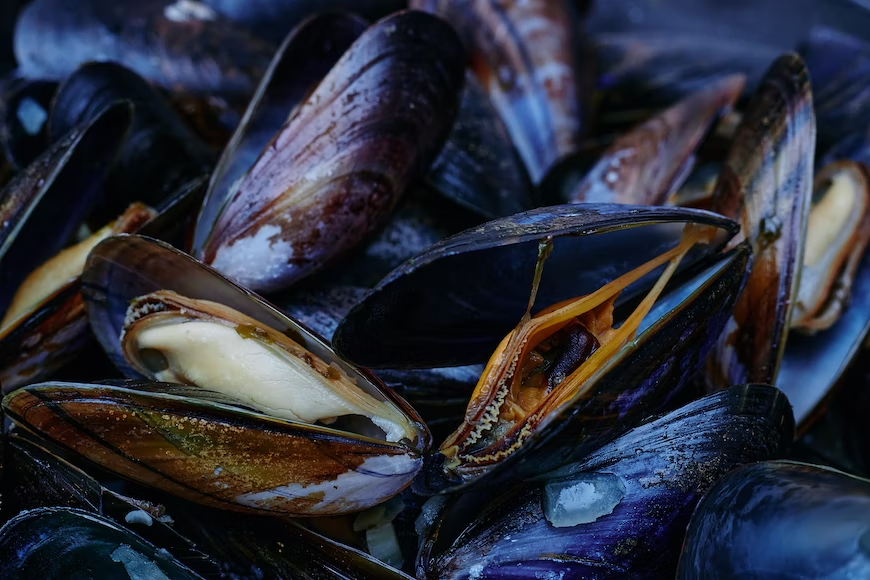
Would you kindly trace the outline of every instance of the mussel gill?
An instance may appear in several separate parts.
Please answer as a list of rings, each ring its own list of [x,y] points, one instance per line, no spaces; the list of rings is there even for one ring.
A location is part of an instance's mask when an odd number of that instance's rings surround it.
[[[471,399],[463,424],[441,445],[441,453],[447,457],[445,469],[457,469],[465,462],[473,469],[496,463],[517,449],[531,433],[548,423],[548,418],[573,399],[592,388],[594,376],[608,367],[620,350],[633,339],[642,321],[650,311],[685,255],[697,244],[711,243],[715,234],[714,228],[688,224],[679,244],[673,248],[607,284],[595,292],[550,306],[533,317],[527,313],[513,331],[504,338],[487,365]],[[664,264],[668,264],[653,287],[618,328],[614,328],[614,303],[623,289]],[[535,284],[540,280],[540,260]]]
[[[328,364],[287,336],[229,307],[207,300],[195,300],[170,291],[158,291],[135,299],[129,305],[121,338],[122,347],[127,359],[138,371],[156,380],[196,385],[229,395],[256,409],[275,417],[308,423],[332,424],[340,417],[352,415],[364,416],[385,433],[387,441],[416,440],[415,428],[403,414],[386,402],[378,400],[355,384],[336,363]]]

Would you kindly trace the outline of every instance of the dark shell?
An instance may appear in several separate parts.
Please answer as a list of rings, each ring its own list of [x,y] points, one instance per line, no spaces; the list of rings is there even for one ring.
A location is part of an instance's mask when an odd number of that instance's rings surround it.
[[[406,7],[407,2],[400,0],[205,0],[205,4],[210,6],[221,15],[250,29],[260,37],[279,44],[287,33],[306,19],[316,14],[331,11],[351,11],[369,20],[376,20]]]
[[[495,219],[534,208],[532,188],[524,165],[512,143],[511,137],[480,83],[472,74],[467,72],[464,91],[458,115],[452,131],[440,155],[435,161],[426,177],[428,182],[438,191],[454,201],[488,219]]]
[[[447,20],[461,36],[468,52],[469,64],[499,112],[527,169],[533,185],[539,184],[551,168],[577,149],[583,126],[581,88],[574,51],[578,36],[567,0],[532,0],[525,2],[504,3],[490,0],[475,1],[447,0],[413,0],[409,6],[436,14]]]
[[[51,147],[6,186],[0,194],[0,289],[0,310],[5,311],[14,293],[26,275],[63,248],[89,211],[102,188],[103,181],[123,140],[131,120],[132,109],[128,103],[116,103],[105,109],[91,121],[75,128]]]
[[[133,105],[133,121],[127,139],[118,154],[117,164],[107,179],[107,195],[103,196],[98,214],[90,220],[99,228],[124,210],[128,204],[137,201],[161,210],[170,195],[192,180],[210,172],[213,161],[207,146],[186,126],[184,122],[162,97],[143,79],[130,70],[113,63],[90,63],[81,67],[64,81],[55,95],[50,118],[49,133],[52,141],[66,133],[70,128],[88,120],[108,104],[116,100],[129,100]]]
[[[427,456],[423,472],[414,483],[415,492],[432,493],[446,489],[492,489],[538,475],[582,458],[612,439],[617,434],[640,423],[646,417],[663,411],[699,368],[723,329],[742,288],[749,256],[747,244],[743,245],[670,296],[663,298],[644,320],[633,342],[621,350],[584,385],[583,389],[536,424],[529,424],[533,430],[517,448],[495,462],[478,465],[462,461],[458,467],[446,468],[444,454],[437,453]]]
[[[46,81],[28,81],[24,79],[17,79],[0,89],[0,143],[7,159],[16,170],[21,170],[35,160],[48,147],[47,121],[52,99],[57,87],[57,83]]]
[[[812,83],[815,111],[817,119],[819,152],[827,152],[831,146],[841,142],[846,136],[854,133],[857,128],[861,134],[870,123],[870,44],[830,28],[818,27],[813,29],[799,51],[806,62]]]
[[[746,91],[753,91],[757,86],[769,65],[781,52],[766,46],[727,39],[714,39],[702,32],[675,34],[666,34],[648,31],[597,34],[594,38],[599,77],[597,87],[602,94],[599,131],[618,123],[618,118],[635,111],[649,111],[651,107],[670,106],[693,93],[708,88],[710,84],[735,74],[746,75]],[[699,30],[706,31],[710,28],[708,23]]]
[[[0,530],[0,575],[11,580],[30,580],[38,578],[67,578],[71,580],[87,580],[115,579],[127,576],[136,577],[146,574],[175,580],[200,579],[201,577],[170,556],[131,532],[100,516],[79,510],[66,508],[40,508],[23,513],[6,523]]]
[[[744,385],[711,395],[631,430],[582,460],[546,477],[547,483],[518,486],[488,504],[454,540],[449,528],[471,518],[459,510],[447,510],[426,539],[417,565],[420,578],[514,578],[520,569],[528,577],[581,578],[627,577],[638,579],[657,579],[671,576],[679,558],[681,541],[693,510],[705,492],[728,471],[741,464],[781,456],[792,442],[794,424],[787,400],[776,388],[760,385]],[[595,521],[555,528],[547,518],[542,496],[560,498],[560,494],[585,481],[587,486],[622,487],[622,498],[608,504]]]
[[[203,261],[253,289],[272,291],[288,286],[350,249],[384,222],[408,184],[423,173],[443,145],[455,117],[463,78],[461,43],[446,23],[423,12],[405,11],[382,20],[367,30],[346,52],[295,115],[288,120],[243,179],[227,192],[226,203],[213,225],[200,219],[198,226],[210,232],[201,253]]]
[[[61,0],[34,0],[22,10],[16,27],[15,50],[20,72],[27,78],[62,79],[86,62],[112,60],[130,68],[146,79],[170,90],[180,90],[198,94],[246,97],[252,94],[274,51],[274,46],[219,18],[213,10],[198,2],[175,2],[171,0],[142,0],[132,3],[119,3],[112,0],[84,0],[71,4]]]
[[[279,129],[298,111],[298,107],[316,87],[344,53],[367,28],[366,22],[350,14],[334,14],[328,13],[307,20],[291,31],[277,51],[232,138],[225,148],[211,178],[205,201],[197,219],[198,224],[194,235],[193,254],[200,254],[213,226],[233,188],[248,172]]]
[[[677,576],[681,580],[704,578],[715,580],[721,578],[863,578],[870,574],[870,557],[866,548],[870,534],[870,482],[832,469],[792,462],[765,462],[739,468],[717,483],[699,504],[689,524]]]
[[[594,291],[617,276],[655,257],[677,242],[684,223],[694,222],[714,226],[731,236],[737,226],[710,213],[684,209],[585,204],[541,208],[483,224],[439,242],[394,270],[340,323],[332,342],[343,358],[371,368],[418,368],[482,363],[487,360],[502,339],[520,320],[528,304],[540,241],[554,237],[554,249],[546,265],[536,301],[538,309]],[[640,290],[632,285],[621,299],[629,298]],[[686,260],[688,264],[700,257],[694,250]],[[638,286],[648,285],[654,274],[639,281]]]
[[[735,240],[749,239],[753,248],[753,264],[746,288],[735,309],[734,320],[716,348],[708,366],[708,379],[718,388],[745,382],[775,383],[785,345],[793,305],[796,299],[812,192],[813,159],[815,143],[815,124],[809,80],[805,66],[797,55],[784,55],[772,64],[763,82],[747,108],[720,176],[711,209],[731,218],[741,220],[743,229]]]
[[[687,177],[694,162],[695,150],[714,122],[733,106],[742,91],[745,79],[741,74],[725,78],[687,97],[665,111],[614,141],[577,187],[571,191],[566,201],[573,203],[589,202],[596,203],[619,203],[641,205],[663,205],[668,195],[676,191]]]

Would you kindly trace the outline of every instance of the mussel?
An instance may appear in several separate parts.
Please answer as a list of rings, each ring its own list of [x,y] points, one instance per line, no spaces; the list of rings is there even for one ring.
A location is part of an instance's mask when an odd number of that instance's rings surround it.
[[[599,446],[616,429],[622,429],[656,409],[677,392],[727,318],[731,306],[741,286],[748,253],[745,247],[719,260],[658,311],[649,313],[682,260],[690,265],[722,244],[733,226],[709,213],[675,209],[585,205],[544,208],[491,222],[444,240],[391,273],[341,322],[332,340],[338,352],[351,361],[374,367],[419,367],[476,362],[494,351],[474,392],[462,425],[443,444],[416,485],[425,492],[489,481],[514,480],[552,469]],[[629,297],[634,306],[614,331],[614,306],[620,310]],[[581,255],[606,259],[599,265],[590,260],[585,269],[576,267]],[[538,245],[554,246],[544,268]],[[652,344],[668,344],[679,343],[664,356]],[[532,316],[530,309],[535,302],[549,305]],[[463,283],[473,271],[475,287]]]
[[[314,90],[294,112],[292,99],[284,111],[283,123],[248,170],[242,170],[239,180],[210,193],[198,220],[194,254],[229,277],[256,290],[274,291],[297,281],[352,247],[383,223],[410,181],[421,175],[443,144],[455,116],[462,82],[462,48],[458,38],[442,20],[421,12],[405,11],[378,21],[356,40],[321,81],[307,70],[284,66],[280,61],[297,53],[298,43],[324,45],[323,37],[310,35],[307,25],[337,35],[340,47],[357,24],[335,17],[306,23],[286,40],[261,88],[260,97],[274,84],[286,90],[287,82],[273,74],[295,74],[296,91]],[[246,117],[253,120],[260,101],[255,99]],[[221,164],[230,164],[235,151],[229,148]],[[326,53],[335,51],[328,41]],[[245,121],[239,131],[248,131]]]
[[[677,576],[681,580],[700,578],[833,578],[864,578],[870,571],[870,557],[867,552],[867,543],[870,532],[870,482],[832,469],[792,462],[774,461],[743,466],[717,482],[698,505],[689,525]]]
[[[629,577],[655,579],[667,576],[676,566],[685,529],[695,505],[715,482],[733,468],[744,463],[781,456],[791,444],[794,425],[786,398],[777,390],[763,385],[744,385],[705,397],[630,430],[579,462],[502,493],[493,493],[494,501],[478,495],[451,499],[424,538],[418,566],[419,578],[491,578],[518,577],[591,578]],[[483,500],[483,508],[474,507]]]
[[[428,431],[410,407],[370,375],[339,360],[320,339],[258,298],[190,257],[163,243],[137,236],[118,236],[103,241],[91,253],[81,281],[93,330],[113,362],[130,377],[183,382],[191,388],[160,384],[131,387],[72,383],[50,383],[28,386],[6,397],[5,404],[13,421],[129,479],[200,503],[238,510],[274,512],[296,515],[326,515],[361,510],[381,502],[405,488],[423,464],[419,453],[429,445]]]

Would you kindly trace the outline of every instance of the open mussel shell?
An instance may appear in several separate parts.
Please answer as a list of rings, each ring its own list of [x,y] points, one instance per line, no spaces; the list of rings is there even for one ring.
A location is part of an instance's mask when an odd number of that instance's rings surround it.
[[[484,363],[509,331],[514,328],[527,308],[540,242],[552,237],[554,248],[546,263],[536,300],[538,309],[597,290],[617,276],[634,268],[678,244],[683,226],[690,223],[712,226],[722,232],[712,244],[692,250],[683,263],[694,263],[717,248],[736,231],[736,224],[708,212],[675,208],[587,204],[540,208],[489,222],[439,242],[391,272],[342,320],[333,338],[334,346],[344,359],[371,368],[421,368]],[[626,300],[652,285],[653,273],[629,287],[620,300]]]
[[[786,341],[792,310],[797,298],[811,200],[815,134],[815,124],[809,80],[806,68],[798,55],[783,55],[773,63],[745,112],[720,176],[712,202],[711,210],[742,221],[742,231],[734,240],[749,239],[753,248],[753,264],[746,287],[735,309],[733,320],[710,359],[707,373],[710,384],[719,389],[736,383],[751,382],[775,384]]]
[[[870,574],[870,558],[867,547],[870,536],[870,482],[829,468],[793,462],[771,461],[740,467],[713,486],[698,506],[689,524],[677,576],[680,580],[732,578],[864,578]]]
[[[541,478],[546,481],[519,485],[477,510],[460,499],[454,501],[424,538],[417,569],[421,578],[514,578],[520,570],[526,577],[659,579],[674,574],[685,528],[697,503],[711,486],[733,468],[746,463],[782,456],[791,444],[794,425],[787,399],[776,389],[763,385],[742,385],[711,395],[632,429],[580,461]],[[462,529],[458,536],[449,530]]]
[[[570,191],[566,202],[618,203],[640,205],[663,205],[668,195],[677,190],[687,177],[694,163],[695,150],[714,122],[734,105],[742,91],[745,79],[742,75],[734,75],[715,82],[683,99],[668,109],[615,140],[577,186]]]
[[[185,123],[156,90],[134,72],[115,63],[88,63],[66,78],[55,95],[49,122],[49,135],[53,141],[71,128],[94,117],[106,105],[116,100],[127,100],[133,104],[133,118],[128,137],[118,154],[118,160],[107,180],[107,195],[103,196],[100,212],[89,220],[99,227],[122,212],[128,204],[137,201],[160,210],[169,196],[191,180],[209,173],[212,165],[212,155],[207,146],[187,127]]]
[[[350,249],[383,224],[409,183],[421,176],[444,144],[455,117],[463,78],[462,44],[446,23],[424,12],[405,11],[383,19],[366,30],[348,49],[295,114],[279,129],[251,169],[219,199],[208,199],[222,207],[214,223],[200,217],[197,229],[204,228],[208,236],[197,256],[231,278],[255,290],[274,291],[296,282]]]
[[[797,302],[791,320],[792,329],[784,353],[777,382],[790,399],[801,432],[816,415],[821,404],[855,359],[870,328],[870,256],[865,252],[870,236],[870,177],[864,167],[854,162],[845,161],[828,165],[817,174]]]
[[[415,482],[415,491],[428,494],[459,489],[478,490],[516,482],[555,469],[584,457],[626,429],[638,424],[649,415],[664,411],[703,362],[724,327],[743,285],[750,252],[745,243],[656,305],[644,319],[635,339],[588,373],[589,377],[559,403],[543,411],[537,411],[514,424],[522,426],[522,435],[517,438],[515,429],[493,439],[484,437],[484,447],[476,451],[476,429],[491,422],[490,413],[498,415],[500,407],[472,400],[462,424],[437,452],[427,456],[423,472]]]
[[[247,174],[260,155],[289,117],[295,114],[302,103],[352,44],[368,28],[365,21],[351,14],[339,13],[326,13],[309,19],[301,23],[288,34],[273,58],[229,143],[225,148],[212,176],[206,197],[197,219],[198,225],[194,233],[193,254],[201,253],[212,226],[219,215],[232,189]]]
[[[421,465],[420,452],[429,445],[429,434],[419,417],[405,402],[368,373],[339,359],[324,341],[247,290],[232,283],[208,267],[168,245],[140,236],[118,236],[104,241],[92,251],[81,280],[93,331],[113,362],[129,377],[141,376],[124,357],[120,338],[131,299],[157,291],[173,291],[189,299],[211,301],[238,311],[278,333],[285,334],[310,353],[346,374],[360,389],[394,409],[407,420],[416,440],[390,443],[378,438],[322,426],[275,418],[247,411],[218,409],[198,399],[167,414],[182,422],[186,413],[205,413],[199,424],[205,429],[211,415],[216,423],[236,421],[236,427],[246,432],[237,439],[219,430],[210,436],[229,437],[214,444],[226,449],[226,460],[205,462],[193,471],[189,462],[178,463],[185,486],[178,486],[174,475],[155,477],[155,472],[138,469],[124,475],[185,497],[191,486],[200,490],[194,493],[198,502],[209,504],[215,492],[223,493],[224,506],[315,515],[362,509],[386,499],[408,485]],[[270,460],[263,465],[270,475],[251,482],[238,475],[237,485],[254,485],[244,493],[212,489],[210,481],[219,473],[230,475],[229,461],[235,461],[241,473],[250,458],[245,448],[261,440],[260,452]],[[130,397],[146,397],[140,405],[164,408],[168,403],[160,402],[168,395],[108,390],[105,395],[107,406],[117,393],[119,409],[131,404]],[[340,476],[338,498],[332,492],[321,502],[312,502],[307,493],[325,493],[322,488]],[[66,390],[70,405],[89,400],[80,390],[97,387],[71,386]],[[345,493],[355,481],[370,484],[365,494]],[[175,428],[172,422],[156,426],[150,436],[157,437],[158,430]],[[293,486],[308,486],[308,492],[293,492]],[[270,437],[284,437],[284,443],[270,443]],[[129,454],[148,453],[146,445]],[[104,467],[117,471],[109,457]],[[273,452],[277,449],[288,450],[287,455]],[[327,476],[323,469],[338,471]],[[95,404],[91,412],[102,413]],[[298,501],[291,499],[294,493],[302,498]],[[129,421],[140,421],[130,413]],[[77,438],[66,445],[77,445]],[[59,390],[43,389],[50,394]]]
[[[0,310],[6,310],[13,295],[26,275],[64,247],[89,211],[102,187],[104,179],[124,138],[131,119],[131,106],[125,102],[117,102],[106,108],[92,120],[71,130],[7,185],[0,194],[0,283]]]
[[[531,209],[535,206],[531,184],[524,165],[513,144],[511,137],[481,84],[474,75],[467,71],[464,91],[458,116],[446,144],[426,176],[427,182],[444,195],[461,205],[488,219],[495,219]]]
[[[453,0],[413,0],[409,6],[436,14],[448,21],[460,35],[466,47],[469,65],[500,114],[526,167],[533,184],[538,185],[552,167],[577,150],[583,126],[580,81],[574,51],[578,37],[573,14],[567,0],[536,0],[506,5],[488,1],[465,2]]]
[[[28,297],[31,304],[14,319],[7,310],[6,316],[10,321],[0,332],[0,383],[5,394],[24,384],[42,381],[76,358],[88,347],[99,349],[91,335],[80,289],[80,270],[74,271],[66,267],[68,262],[82,268],[90,248],[102,238],[119,233],[139,232],[176,242],[182,230],[190,226],[191,210],[201,202],[206,183],[204,177],[186,184],[162,201],[160,214],[139,203],[132,204],[122,215],[100,230],[94,236],[54,257],[26,279],[14,299],[20,302],[23,297]],[[37,292],[46,281],[53,278],[55,284],[50,293]],[[60,272],[68,277],[60,278]]]
[[[62,79],[86,62],[112,60],[128,67],[150,81],[167,89],[207,95],[219,95],[245,98],[252,94],[274,51],[274,46],[221,18],[208,6],[199,2],[176,2],[172,0],[145,0],[134,3],[119,4],[111,0],[85,0],[72,6],[61,0],[35,0],[22,9],[15,30],[15,52],[21,74],[28,78]]]
[[[98,515],[70,508],[40,508],[25,512],[7,522],[0,530],[0,573],[5,578],[20,580],[33,580],[41,578],[97,579],[136,578],[165,578],[169,580],[190,580],[203,578],[164,552],[137,535]]]
[[[0,144],[7,159],[16,170],[21,170],[37,158],[47,147],[49,142],[47,128],[48,117],[52,99],[57,88],[57,83],[38,80],[14,79],[0,89]]]

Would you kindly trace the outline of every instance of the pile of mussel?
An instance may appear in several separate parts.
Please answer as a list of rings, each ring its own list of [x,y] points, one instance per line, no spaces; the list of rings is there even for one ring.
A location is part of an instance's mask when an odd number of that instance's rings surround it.
[[[870,44],[843,31],[870,22],[870,11],[852,2],[801,1],[824,9],[824,21],[807,24],[786,16],[777,34],[754,34],[753,15],[792,10],[782,0],[738,5],[687,1],[451,0],[201,0],[20,0],[0,7],[0,380],[4,418],[0,515],[0,578],[283,579],[867,578],[870,572],[870,450],[866,444],[870,275]]]

